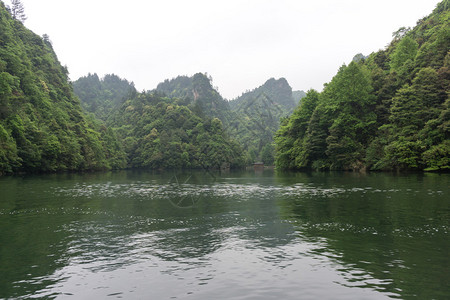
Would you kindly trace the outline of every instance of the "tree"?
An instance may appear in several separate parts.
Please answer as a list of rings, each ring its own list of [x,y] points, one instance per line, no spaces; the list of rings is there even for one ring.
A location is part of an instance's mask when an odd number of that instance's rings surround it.
[[[329,127],[329,136],[326,138],[327,146],[326,154],[332,163],[332,167],[336,169],[352,169],[359,168],[364,157],[365,149],[376,130],[376,116],[373,112],[375,101],[370,75],[365,66],[353,62],[347,67],[343,67],[324,90],[322,100],[331,117],[332,121]]]
[[[391,61],[390,65],[392,70],[397,71],[404,65],[406,61],[410,60],[414,61],[415,58],[418,51],[418,43],[409,36],[404,36],[406,37],[402,38],[391,55]]]
[[[262,162],[266,165],[273,165],[274,161],[274,146],[271,144],[266,144],[262,149],[261,154],[261,158]]]
[[[304,142],[310,122],[311,117],[319,102],[319,93],[314,90],[309,90],[305,98],[302,98],[301,104],[296,108],[291,116],[283,122],[275,137],[276,147],[276,161],[277,167],[284,169],[291,168],[302,168],[306,167],[308,161],[306,152],[305,151]]]
[[[407,33],[411,31],[411,28],[409,27],[401,27],[396,31],[392,33],[392,38],[393,36],[394,40],[399,40],[404,37]]]
[[[11,2],[12,6],[10,9],[12,16],[14,19],[18,20],[23,23],[27,18],[25,14],[24,6],[20,0],[12,0]]]

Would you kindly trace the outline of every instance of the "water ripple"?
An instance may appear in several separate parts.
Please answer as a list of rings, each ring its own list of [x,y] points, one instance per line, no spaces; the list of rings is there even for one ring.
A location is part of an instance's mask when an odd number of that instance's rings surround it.
[[[191,197],[206,196],[223,197],[238,197],[244,200],[250,199],[256,195],[263,197],[266,195],[275,193],[282,196],[314,196],[335,197],[343,194],[354,193],[397,193],[402,191],[398,189],[387,189],[383,190],[370,187],[360,188],[347,188],[339,187],[327,188],[314,186],[310,184],[297,184],[289,186],[276,185],[246,184],[219,183],[207,185],[202,185],[185,183],[181,184],[175,183],[170,183],[161,185],[153,183],[140,183],[112,184],[110,182],[94,184],[80,183],[71,188],[54,188],[53,193],[57,195],[69,196],[73,198],[78,198],[82,197],[89,198],[95,197],[114,198],[127,196],[128,197],[140,197],[149,199],[156,198],[168,198],[188,196]],[[435,192],[428,192],[439,194],[439,190]]]

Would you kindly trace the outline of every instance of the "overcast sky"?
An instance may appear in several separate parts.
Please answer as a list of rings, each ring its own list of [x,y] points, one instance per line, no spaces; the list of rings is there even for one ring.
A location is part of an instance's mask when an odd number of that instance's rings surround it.
[[[417,20],[431,13],[440,0],[217,0],[126,0],[22,0],[27,18],[25,25],[39,35],[48,34],[61,63],[67,65],[72,81],[90,72],[102,75],[113,73],[134,83],[139,90],[151,90],[160,82],[181,75],[192,75],[198,72],[206,72],[213,77],[213,84],[226,99],[233,99],[243,92],[261,86],[267,79],[285,77],[294,90],[322,89],[324,83],[329,82],[343,63],[349,63],[355,54],[360,53],[366,55],[383,48],[391,41],[392,33],[402,26],[414,26]]]

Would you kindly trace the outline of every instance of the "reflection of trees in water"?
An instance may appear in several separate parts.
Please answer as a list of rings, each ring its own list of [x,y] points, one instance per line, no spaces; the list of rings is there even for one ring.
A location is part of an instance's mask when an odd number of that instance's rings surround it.
[[[233,173],[200,172],[176,173],[176,180],[173,173],[143,172],[121,172],[98,174],[49,176],[46,180],[28,182],[33,186],[35,195],[41,195],[33,202],[22,198],[22,192],[31,188],[17,177],[16,182],[20,187],[7,183],[15,194],[7,194],[3,188],[2,197],[6,196],[2,206],[13,213],[1,218],[1,239],[2,251],[0,268],[2,276],[0,280],[1,290],[0,297],[7,297],[34,294],[38,291],[48,291],[74,267],[80,266],[88,272],[109,271],[142,262],[150,264],[160,261],[178,263],[188,266],[207,261],[209,256],[220,250],[230,246],[230,241],[236,242],[238,248],[275,248],[289,243],[292,238],[292,229],[290,225],[278,222],[278,210],[275,204],[275,194],[259,182],[265,182],[270,186],[273,174]],[[283,260],[282,254],[273,259]]]
[[[53,182],[63,179],[67,182],[71,180],[72,175],[60,175],[12,177],[6,182],[2,180],[0,189],[2,201],[0,208],[0,298],[18,298],[24,295],[35,295],[36,291],[42,290],[61,278],[52,278],[52,274],[67,265],[69,258],[67,253],[71,239],[70,234],[63,229],[66,224],[77,221],[82,218],[80,211],[88,206],[88,202],[84,199],[77,199],[71,198],[61,199],[54,195],[51,189]],[[65,205],[60,205],[63,200]]]
[[[345,181],[346,174],[341,174],[340,178],[333,178],[326,175],[319,175],[327,178],[327,183],[322,186],[316,178],[309,177],[306,182],[314,182],[314,186],[322,188],[328,187],[343,190],[344,192],[328,195],[321,195],[307,189],[298,195],[280,197],[279,203],[282,217],[296,226],[300,236],[313,241],[319,238],[326,238],[325,246],[311,250],[312,255],[325,256],[341,265],[342,276],[347,279],[346,285],[375,289],[393,296],[398,295],[403,298],[414,297],[425,299],[444,299],[450,292],[448,284],[450,259],[447,254],[450,245],[448,237],[449,222],[448,207],[449,203],[442,192],[443,185],[439,186],[439,181],[421,176],[392,176],[381,174],[360,177],[358,181]]]
[[[181,172],[173,175],[168,182],[173,188],[169,207],[165,201],[153,202],[160,205],[158,211],[170,219],[152,224],[150,228],[142,230],[157,236],[154,246],[155,255],[166,260],[179,260],[203,257],[213,253],[225,245],[229,239],[243,241],[249,247],[275,247],[285,245],[292,240],[292,226],[278,222],[278,209],[275,203],[275,193],[270,199],[264,194],[264,200],[258,192],[253,193],[246,191],[245,196],[243,189],[248,190],[257,183],[257,178],[252,184],[248,184],[250,174],[246,172],[232,174],[233,182],[229,183],[230,174],[226,172],[202,172],[185,173]],[[273,180],[273,173],[268,174],[261,174],[260,177]],[[139,211],[147,210],[141,207]]]
[[[406,298],[415,294],[422,298],[442,298],[447,280],[449,260],[443,253],[449,249],[449,242],[445,238],[449,228],[448,201],[443,200],[449,189],[442,189],[442,181],[433,177],[373,175],[367,176],[341,173],[283,174],[243,172],[239,173],[215,173],[211,176],[202,172],[160,173],[118,172],[113,174],[76,176],[57,181],[53,180],[34,182],[35,194],[40,195],[33,203],[21,198],[21,192],[28,187],[7,183],[14,195],[2,190],[2,195],[8,195],[2,203],[2,211],[15,212],[0,218],[2,254],[0,258],[1,295],[23,295],[47,288],[61,279],[72,266],[80,266],[92,272],[116,270],[130,265],[142,263],[149,266],[160,263],[169,267],[193,268],[205,263],[218,252],[231,250],[237,253],[241,250],[258,255],[257,260],[280,266],[295,258],[287,248],[306,239],[318,247],[309,250],[312,257],[325,256],[341,265],[342,278],[347,278],[345,283],[379,290]],[[50,188],[58,181],[58,191]],[[14,288],[13,283],[24,279]]]

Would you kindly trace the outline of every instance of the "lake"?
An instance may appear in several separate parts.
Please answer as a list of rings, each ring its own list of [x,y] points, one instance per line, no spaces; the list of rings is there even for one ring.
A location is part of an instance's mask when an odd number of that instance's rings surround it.
[[[282,173],[271,170],[224,172],[162,172],[128,171],[82,174],[35,175],[0,178],[0,299],[56,298],[61,299],[376,299],[450,299],[450,196],[450,174],[322,173]]]

